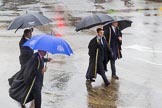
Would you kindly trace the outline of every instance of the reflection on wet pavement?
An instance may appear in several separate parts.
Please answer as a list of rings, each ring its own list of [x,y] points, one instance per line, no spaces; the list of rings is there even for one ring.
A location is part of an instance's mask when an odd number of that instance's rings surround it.
[[[91,82],[87,81],[86,84],[88,95],[87,97],[88,101],[88,107],[91,108],[117,108],[118,92],[119,86],[118,82],[116,82],[113,78],[111,81],[111,84],[107,87],[102,86],[92,87]]]
[[[51,82],[56,82],[52,84],[52,86],[51,86],[53,88],[57,87],[58,89],[63,90],[66,82],[68,82],[69,79],[70,77],[70,74],[65,73],[64,71],[62,71],[60,72],[60,71],[56,70],[59,74],[57,75],[56,73],[54,76],[51,77],[54,77],[50,80]],[[54,70],[55,71],[55,70]],[[51,71],[52,72],[52,71]],[[64,72],[64,73],[63,73]]]

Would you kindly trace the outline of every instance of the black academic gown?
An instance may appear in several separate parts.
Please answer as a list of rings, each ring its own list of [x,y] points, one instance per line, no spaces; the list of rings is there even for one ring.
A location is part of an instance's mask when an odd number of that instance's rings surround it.
[[[34,87],[34,88],[41,89],[42,89],[43,81],[43,77],[42,70],[44,66],[44,63],[40,58],[38,53],[35,53],[23,68],[13,76],[9,79],[9,86],[10,84],[9,93],[10,97],[19,102],[23,105],[26,103],[27,103],[34,99],[34,98],[35,97],[31,96],[31,92],[33,88],[33,87],[34,86],[39,85],[39,87]],[[40,89],[39,91],[41,91]]]
[[[112,28],[113,27],[110,27],[104,30],[104,35],[106,38],[107,42],[110,46],[113,53],[113,58],[115,61],[118,57],[118,59],[122,58],[121,48],[122,42],[118,40],[118,37],[121,36],[122,38],[122,33],[121,32],[117,27],[116,31],[116,35],[114,32]]]
[[[27,63],[27,62],[32,56],[34,52],[31,48],[27,46],[23,46],[23,44],[28,40],[23,36],[20,41],[19,44],[20,50],[20,54],[19,59],[21,66],[22,66]]]
[[[107,43],[105,38],[104,37],[102,38],[103,42],[103,45],[102,45],[97,37],[97,36],[93,38],[90,42],[88,46],[89,50],[89,53],[88,53],[90,57],[89,60],[89,64],[88,69],[86,75],[86,79],[96,78],[97,74],[97,73],[101,75],[104,74],[106,73],[104,73],[105,71],[105,66],[103,65],[106,65],[108,60],[111,56],[111,51]]]

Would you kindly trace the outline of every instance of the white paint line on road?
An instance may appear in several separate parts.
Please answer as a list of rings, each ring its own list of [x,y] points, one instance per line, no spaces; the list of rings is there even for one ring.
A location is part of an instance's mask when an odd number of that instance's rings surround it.
[[[148,63],[154,65],[156,65],[161,66],[162,64],[149,61],[144,59],[138,58],[132,58],[146,63]]]
[[[134,49],[138,51],[147,52],[153,52],[158,53],[162,53],[162,51],[153,50],[152,48],[139,45],[133,45],[124,47],[126,49]]]

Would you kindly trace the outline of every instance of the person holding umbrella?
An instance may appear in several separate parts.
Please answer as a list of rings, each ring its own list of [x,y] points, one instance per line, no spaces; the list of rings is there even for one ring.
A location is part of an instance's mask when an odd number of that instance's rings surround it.
[[[24,33],[19,43],[20,53],[19,60],[21,65],[21,69],[23,67],[32,56],[34,52],[31,48],[27,46],[23,46],[23,44],[29,40],[32,36],[33,28],[29,28],[31,29],[26,29],[25,28]],[[45,62],[47,62],[51,60],[51,58],[45,58]]]
[[[47,69],[46,64],[44,67],[44,63],[45,61],[44,57],[46,54],[46,52],[48,52],[52,54],[64,54],[69,56],[74,53],[68,43],[64,40],[60,38],[51,35],[45,34],[40,34],[42,35],[38,35],[34,36],[26,42],[25,43],[23,46],[27,46],[31,48],[33,50],[38,50],[38,52],[33,55],[30,59],[21,69],[21,70],[14,75],[10,78],[8,79],[10,87],[9,89],[9,93],[10,97],[19,102],[20,104],[21,102],[22,107],[25,107],[25,104],[33,100],[35,100],[35,108],[41,108],[41,93],[43,82],[43,77],[44,73]]]
[[[28,99],[30,99],[30,97],[34,97],[34,102],[35,108],[41,108],[41,92],[43,84],[43,80],[44,72],[46,72],[47,68],[48,67],[44,66],[44,56],[45,56],[47,52],[42,50],[38,50],[38,52],[34,54],[32,58],[30,60],[28,64],[27,62],[27,70],[30,68],[31,64],[35,66],[33,66],[32,65],[33,69],[32,73],[27,73],[29,72],[25,73],[28,74],[26,75],[30,77],[30,74],[31,76],[34,72],[36,76],[35,77],[35,82],[31,91],[31,93]],[[29,81],[26,83],[30,83],[30,79]]]
[[[24,33],[19,43],[20,53],[19,60],[21,65],[21,69],[23,67],[32,56],[34,52],[31,48],[27,46],[23,46],[24,43],[32,37],[32,29],[26,29],[25,28]]]
[[[38,50],[38,52],[34,53],[32,57],[30,58],[26,64],[26,65],[23,66],[20,71],[16,73],[13,77],[9,78],[9,83],[10,87],[9,89],[9,93],[12,98],[20,103],[22,108],[25,108],[25,104],[33,100],[34,100],[34,103],[35,107],[33,108],[41,108],[41,92],[43,84],[43,80],[44,72],[46,72],[47,68],[48,67],[44,66],[44,56],[45,56],[47,52],[43,50]]]
[[[100,74],[104,81],[106,87],[107,86],[109,85],[109,82],[105,74],[105,66],[107,62],[108,58],[108,54],[110,57],[111,53],[110,49],[106,41],[105,37],[103,37],[103,30],[101,28],[97,28],[97,36],[93,38],[90,42],[88,46],[89,50],[89,53],[88,53],[90,57],[89,60],[89,65],[86,75],[86,79],[91,81],[92,82],[96,81],[93,79],[96,78],[97,73]]]
[[[106,38],[107,42],[110,46],[113,53],[113,55],[112,59],[110,59],[111,68],[112,72],[112,78],[116,79],[120,79],[119,78],[116,74],[116,70],[115,63],[116,60],[122,58],[121,50],[122,40],[122,34],[119,28],[118,27],[118,21],[113,21],[115,22],[112,22],[110,26],[106,29],[104,29],[104,35]]]
[[[41,108],[41,92],[43,84],[43,80],[44,72],[46,72],[47,68],[48,67],[44,66],[44,56],[45,56],[47,52],[42,50],[37,50],[39,51],[34,54],[33,55],[27,63],[25,67],[24,74],[24,76],[26,76],[24,79],[24,80],[26,84],[26,85],[31,84],[32,80],[30,79],[34,78],[35,82],[33,84],[33,88],[32,86],[31,92],[27,98],[27,95],[24,99],[25,102],[26,100],[26,102],[34,99],[34,103],[35,107],[33,108]],[[22,108],[25,108],[25,106],[23,103]]]

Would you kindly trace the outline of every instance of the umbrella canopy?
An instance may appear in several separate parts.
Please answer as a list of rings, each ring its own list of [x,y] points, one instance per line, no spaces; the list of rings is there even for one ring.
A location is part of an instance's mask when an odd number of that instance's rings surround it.
[[[12,21],[8,27],[8,30],[17,29],[29,28],[30,27],[42,25],[47,24],[51,22],[52,22],[52,21],[43,15],[39,13],[27,13],[27,14],[20,16],[16,18]]]
[[[46,34],[40,34],[42,35],[38,35],[34,36],[26,42],[23,46],[27,46],[34,50],[41,50],[49,52],[52,54],[65,54],[70,56],[73,52],[71,48],[68,43],[64,40],[60,38],[50,35]]]
[[[99,13],[101,14],[95,14],[88,16],[84,18],[78,23],[76,27],[76,31],[79,31],[84,29],[88,29],[98,25],[102,25],[110,21],[113,21],[113,18],[110,16],[106,14],[103,14]]]
[[[131,26],[132,23],[133,22],[123,17],[122,17],[117,16],[119,17],[115,16],[114,18],[113,16],[113,21],[106,23],[103,27],[104,30],[108,28],[112,23],[117,21],[118,22],[118,26],[120,30],[122,30],[126,28]]]

